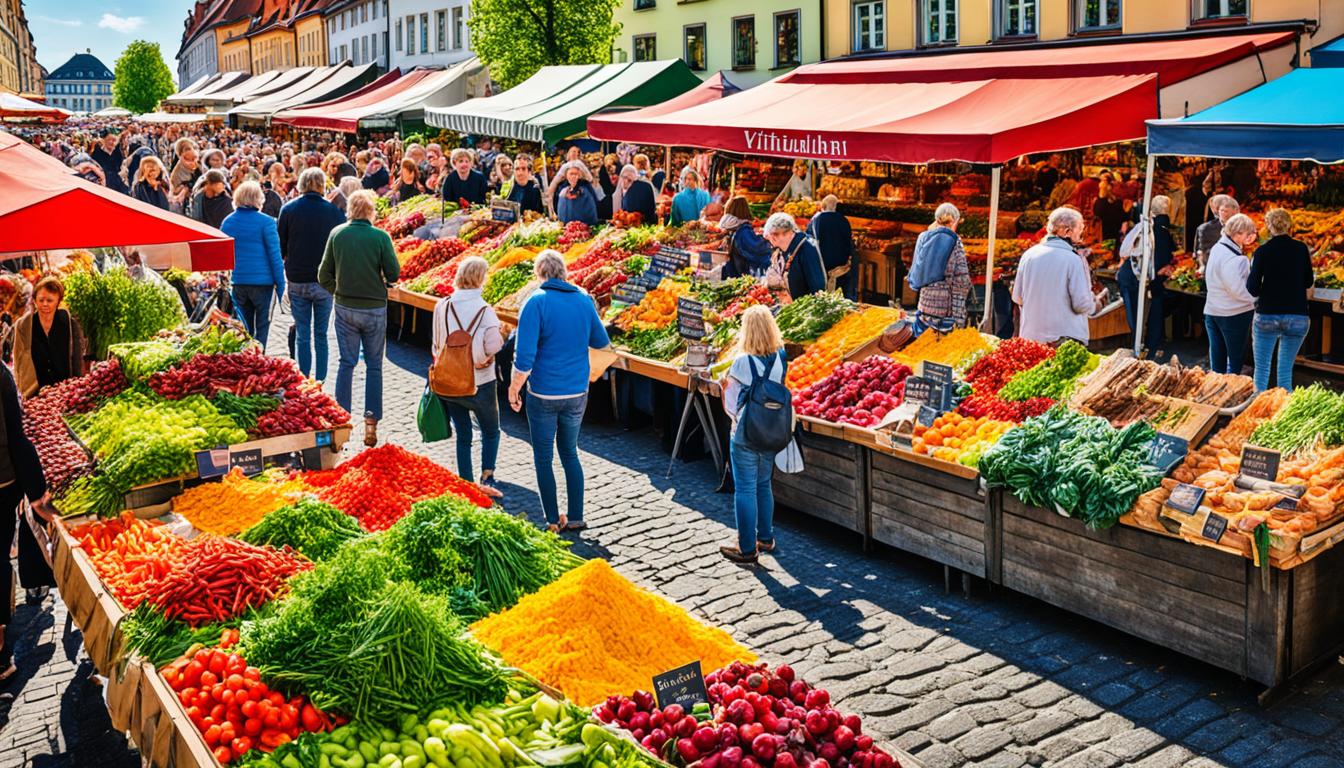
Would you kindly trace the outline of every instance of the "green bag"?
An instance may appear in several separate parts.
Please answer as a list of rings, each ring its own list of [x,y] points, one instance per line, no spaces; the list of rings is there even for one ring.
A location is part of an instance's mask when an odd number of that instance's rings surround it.
[[[423,442],[431,443],[447,439],[453,436],[451,424],[440,398],[436,395],[427,386],[421,398],[417,413],[417,425]]]

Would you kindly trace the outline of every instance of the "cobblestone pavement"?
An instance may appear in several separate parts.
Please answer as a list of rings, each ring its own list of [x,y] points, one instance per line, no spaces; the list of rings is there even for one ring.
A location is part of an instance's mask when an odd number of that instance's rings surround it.
[[[911,751],[927,767],[1031,765],[1096,768],[1115,766],[1234,766],[1322,768],[1344,764],[1344,671],[1337,665],[1310,678],[1267,710],[1256,705],[1257,687],[1225,673],[1027,598],[978,588],[971,598],[944,594],[941,567],[882,547],[864,556],[855,537],[785,509],[777,514],[779,551],[754,570],[737,567],[718,557],[717,546],[734,541],[730,496],[713,492],[717,481],[708,462],[679,463],[666,479],[668,458],[653,433],[589,421],[581,441],[590,528],[575,538],[578,553],[608,558],[620,572],[728,630],[771,662],[787,661],[865,719],[866,730]],[[420,348],[391,341],[385,372],[385,413],[380,435],[455,468],[451,442],[422,445],[413,418],[429,356]],[[524,418],[507,412],[498,470],[507,508],[541,521]],[[92,733],[79,729],[76,748],[64,713],[53,699],[20,728],[16,719],[0,733],[0,768],[12,764],[13,745],[41,743],[33,752],[75,753]],[[43,665],[41,674],[70,689],[74,664],[60,657]],[[287,318],[277,318],[271,350],[281,352]],[[71,650],[79,641],[58,636],[54,642]],[[358,450],[359,428],[346,451]]]

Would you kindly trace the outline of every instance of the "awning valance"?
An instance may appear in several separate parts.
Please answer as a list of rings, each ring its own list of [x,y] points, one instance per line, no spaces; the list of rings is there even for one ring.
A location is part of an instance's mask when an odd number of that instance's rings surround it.
[[[1344,101],[1335,96],[1344,92],[1344,69],[1334,68],[1299,69],[1220,104],[1182,119],[1149,121],[1147,131],[1149,153],[1161,155],[1190,155],[1203,157],[1308,160],[1324,163],[1344,162]]]
[[[315,69],[305,77],[281,89],[248,101],[229,110],[228,114],[239,118],[263,120],[280,111],[338,97],[372,81],[376,74],[376,65],[370,64],[354,67],[348,61],[337,65]]]
[[[427,107],[452,105],[467,97],[467,79],[481,70],[479,60],[474,57],[444,69],[415,69],[374,88],[365,88],[341,99],[279,112],[272,116],[272,121],[299,127],[354,132],[363,124],[392,122],[400,118],[413,119],[420,116]]]
[[[167,104],[180,105],[212,101],[215,95],[224,93],[252,77],[249,73],[239,71],[223,72],[198,86],[194,85],[186,90],[165,98],[163,102]]]

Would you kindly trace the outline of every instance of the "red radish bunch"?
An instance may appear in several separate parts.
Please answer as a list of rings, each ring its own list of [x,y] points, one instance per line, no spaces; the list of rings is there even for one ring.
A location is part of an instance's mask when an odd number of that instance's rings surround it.
[[[335,724],[331,718],[313,706],[302,695],[287,699],[282,693],[273,691],[263,682],[258,669],[247,665],[242,656],[229,650],[238,640],[238,629],[224,629],[219,648],[198,650],[192,656],[185,656],[161,670],[162,677],[177,695],[191,721],[200,732],[217,760],[225,765],[255,749],[268,753],[299,736],[303,732],[326,732]]]
[[[417,229],[426,223],[426,215],[422,212],[417,211],[401,216],[391,216],[380,225],[394,239],[403,238],[412,234]]]
[[[226,354],[198,355],[179,365],[151,376],[148,381],[149,387],[164,398],[175,400],[199,393],[211,398],[222,389],[240,397],[258,394],[275,394],[302,383],[305,379],[293,360],[267,356],[256,349],[245,352]]]
[[[92,475],[94,467],[92,461],[84,449],[72,438],[69,430],[61,417],[59,398],[38,397],[25,405],[23,416],[23,430],[36,449],[48,487],[53,495],[60,495],[75,478]]]
[[[747,308],[754,305],[773,306],[776,302],[775,296],[765,286],[758,283],[754,285],[744,294],[734,299],[720,314],[721,319],[729,319],[739,314]]]
[[[885,356],[873,355],[861,362],[849,362],[841,364],[827,377],[805,388],[794,396],[795,408],[799,414],[816,417],[835,423],[847,423],[865,427],[876,425],[891,410],[899,405],[903,397],[904,380],[912,373],[910,368]]]
[[[585,242],[592,239],[592,234],[591,229],[586,223],[579,221],[569,221],[565,226],[557,240],[557,244],[561,246],[568,246],[576,243]]]
[[[49,403],[61,414],[84,413],[94,410],[100,403],[122,392],[129,384],[116,357],[105,361],[95,363],[87,374],[43,389],[38,396],[25,402],[26,409],[39,402]]]
[[[614,247],[611,241],[606,240],[592,246],[568,268],[568,279],[575,284],[582,285],[589,276],[602,267],[615,265],[634,255],[626,251]]]
[[[956,411],[965,417],[986,417],[997,420],[1019,423],[1027,419],[1043,414],[1055,405],[1056,401],[1050,398],[1038,397],[1020,401],[1006,401],[993,394],[974,394],[962,400]]]
[[[350,424],[350,414],[329,395],[315,387],[297,386],[287,390],[283,401],[277,408],[261,415],[257,420],[256,433],[264,437],[330,429]]]
[[[468,248],[467,242],[457,238],[430,241],[427,246],[410,258],[401,266],[400,280],[410,280],[433,268],[445,263],[456,257]]]
[[[695,716],[686,712],[682,706],[673,704],[661,709],[657,708],[653,695],[645,691],[637,691],[631,696],[610,696],[606,701],[593,709],[593,713],[601,722],[614,724],[630,732],[632,736],[654,755],[662,755],[669,741],[686,742],[701,726]]]

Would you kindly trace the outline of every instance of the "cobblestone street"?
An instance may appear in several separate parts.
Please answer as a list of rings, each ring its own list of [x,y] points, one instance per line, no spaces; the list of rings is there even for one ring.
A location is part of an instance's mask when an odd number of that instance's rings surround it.
[[[1344,765],[1344,676],[1338,664],[1309,677],[1268,709],[1257,705],[1258,686],[1038,602],[975,584],[971,597],[944,593],[942,569],[933,563],[880,547],[865,555],[858,540],[805,516],[782,510],[777,514],[779,550],[754,570],[733,566],[716,553],[734,538],[730,496],[713,492],[717,481],[708,461],[678,464],[667,479],[667,457],[656,434],[588,421],[581,441],[590,528],[574,539],[580,555],[608,558],[623,574],[728,630],[770,662],[788,661],[802,674],[830,689],[842,708],[861,713],[868,731],[915,754],[927,768],[962,766],[1235,766],[1317,768]],[[76,630],[67,630],[63,604],[51,598],[40,607],[22,607],[9,636],[19,657],[20,675],[6,690],[17,696],[0,721],[0,766],[133,765],[136,761],[110,732]],[[426,350],[389,340],[382,436],[454,468],[452,441],[422,446],[413,420],[429,357]],[[507,509],[541,520],[524,418],[507,411],[498,469]],[[282,354],[289,317],[276,317],[270,351]],[[361,428],[357,428],[346,453],[360,448]],[[335,343],[328,387],[335,382]]]

